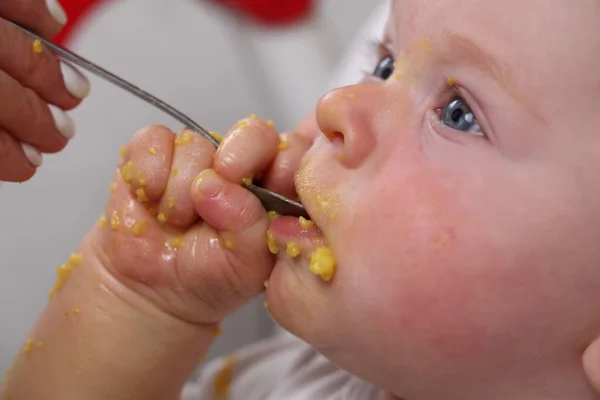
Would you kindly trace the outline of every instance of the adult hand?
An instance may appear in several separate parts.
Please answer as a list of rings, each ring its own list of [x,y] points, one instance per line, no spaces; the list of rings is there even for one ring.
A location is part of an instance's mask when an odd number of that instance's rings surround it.
[[[13,25],[11,21],[36,32],[47,39],[57,34],[66,22],[66,14],[57,0],[1,0],[0,5],[0,181],[22,182],[31,178],[42,163],[42,153],[54,153],[63,149],[74,134],[74,124],[64,110],[74,109],[90,91],[89,81],[71,65],[57,59],[53,54]]]

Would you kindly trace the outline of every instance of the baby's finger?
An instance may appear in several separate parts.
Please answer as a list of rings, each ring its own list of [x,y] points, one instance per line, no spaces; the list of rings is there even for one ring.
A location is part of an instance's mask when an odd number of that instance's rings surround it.
[[[159,218],[176,227],[185,228],[194,223],[198,218],[193,202],[190,196],[190,188],[197,175],[202,171],[211,166],[215,149],[213,145],[201,135],[185,129],[175,139],[174,143],[172,167],[165,193],[161,200],[159,208]]]
[[[240,183],[252,178],[261,173],[272,161],[278,151],[279,136],[271,123],[254,118],[248,118],[237,123],[228,133],[225,137],[216,154],[214,162],[214,169],[223,177],[230,182]]]
[[[266,172],[265,172],[261,181],[264,187],[291,199],[295,199],[297,195],[294,182],[294,177],[300,166],[302,159],[312,144],[312,139],[294,132],[286,132],[281,134],[281,140],[279,146],[279,152]]]
[[[125,149],[120,166],[121,173],[123,180],[131,189],[141,202],[158,202],[162,197],[167,189],[173,156],[174,136],[173,132],[164,126],[155,125],[145,128],[137,132]]]
[[[42,154],[30,145],[21,143],[14,139],[11,135],[4,131],[0,130],[0,181],[17,182],[23,182],[29,180],[35,173],[37,169],[42,163]]]
[[[273,259],[266,244],[266,233],[269,222],[266,212],[257,198],[250,192],[238,184],[227,181],[212,169],[206,169],[194,181],[191,192],[196,210],[202,219],[219,232],[221,245],[229,255],[229,262],[236,277],[240,280],[239,284],[245,288],[244,292],[255,294],[262,290],[262,284],[268,277],[272,268]]]

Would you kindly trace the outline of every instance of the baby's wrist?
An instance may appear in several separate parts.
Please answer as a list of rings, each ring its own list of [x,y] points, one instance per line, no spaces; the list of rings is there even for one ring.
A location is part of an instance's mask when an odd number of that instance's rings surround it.
[[[176,318],[164,312],[144,298],[121,284],[108,273],[89,247],[89,242],[84,242],[80,250],[82,257],[81,264],[73,268],[67,281],[53,294],[47,307],[30,336],[31,348],[22,351],[14,365],[7,383],[7,394],[15,398],[85,398],[91,400],[109,398],[114,399],[131,398],[132,390],[136,391],[134,398],[176,398],[181,388],[208,349],[215,335],[216,325],[196,325]],[[36,381],[36,388],[26,383]]]

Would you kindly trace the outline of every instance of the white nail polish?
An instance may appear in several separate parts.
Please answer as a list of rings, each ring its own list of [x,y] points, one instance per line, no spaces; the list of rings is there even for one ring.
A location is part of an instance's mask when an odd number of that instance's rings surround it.
[[[41,153],[36,149],[30,145],[25,143],[21,143],[24,153],[31,164],[36,167],[36,168],[41,166],[43,162],[43,157]]]
[[[61,25],[65,25],[67,21],[67,17],[66,13],[63,8],[57,0],[46,0],[47,9],[55,20]]]
[[[75,132],[75,125],[72,119],[63,111],[57,107],[52,105],[48,105],[53,118],[57,129],[65,138],[70,139],[74,136]]]
[[[64,82],[66,87],[70,94],[80,99],[84,99],[89,95],[91,88],[90,81],[80,72],[73,66],[64,61],[60,60],[60,67]]]

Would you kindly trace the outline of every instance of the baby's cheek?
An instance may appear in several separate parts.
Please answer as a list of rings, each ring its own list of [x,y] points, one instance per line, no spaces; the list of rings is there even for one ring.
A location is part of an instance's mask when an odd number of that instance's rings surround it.
[[[487,277],[476,270],[480,263],[464,250],[468,244],[468,222],[452,207],[453,193],[442,193],[433,182],[429,185],[425,184],[427,176],[406,177],[401,194],[381,187],[377,190],[379,204],[394,204],[394,207],[368,207],[371,211],[353,220],[354,230],[344,241],[345,249],[354,249],[339,256],[338,278],[346,301],[365,318],[364,326],[376,326],[383,337],[381,343],[387,342],[398,349],[407,346],[403,354],[415,354],[415,348],[433,352],[448,358],[471,358],[477,356],[483,346],[481,342],[486,333],[486,327],[482,322],[493,322],[494,316],[488,315],[477,301],[486,300],[481,290],[490,284]],[[412,178],[420,180],[419,184],[409,182]]]

